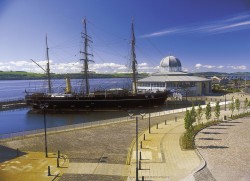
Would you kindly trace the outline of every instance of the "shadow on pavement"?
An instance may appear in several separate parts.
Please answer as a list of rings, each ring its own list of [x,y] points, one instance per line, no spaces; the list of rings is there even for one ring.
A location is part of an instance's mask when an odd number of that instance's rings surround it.
[[[216,126],[234,126],[236,125],[224,124],[220,124],[218,125]]]
[[[209,145],[207,146],[197,146],[197,148],[206,149],[223,149],[228,148],[230,147],[224,146],[219,146]]]
[[[222,139],[212,138],[199,138],[199,140],[220,140]]]
[[[230,121],[230,123],[242,123],[244,122],[234,121]]]
[[[211,127],[206,129],[229,129],[227,128],[219,128],[215,127]]]
[[[22,155],[28,154],[19,150],[18,151],[15,149],[10,148],[5,146],[0,145],[0,162],[4,162],[17,157],[20,156],[24,156]]]
[[[225,133],[213,132],[200,132],[203,134],[227,134]]]

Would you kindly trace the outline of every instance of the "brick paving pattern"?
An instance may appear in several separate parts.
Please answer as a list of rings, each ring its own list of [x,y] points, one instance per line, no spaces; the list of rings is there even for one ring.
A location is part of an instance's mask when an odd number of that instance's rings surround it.
[[[250,130],[249,132],[250,124],[250,117],[246,117],[235,120],[230,121],[214,126],[212,126],[203,130],[197,135],[195,140],[197,148],[206,161],[207,163],[207,167],[210,171],[212,175],[216,180],[223,181],[248,180],[250,180],[250,157],[249,153],[250,147]],[[207,180],[208,177],[204,174],[200,178],[198,176],[196,180]]]

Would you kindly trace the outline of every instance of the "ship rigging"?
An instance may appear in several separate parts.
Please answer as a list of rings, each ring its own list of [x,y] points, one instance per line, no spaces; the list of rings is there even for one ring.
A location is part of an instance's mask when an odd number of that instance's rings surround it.
[[[114,89],[106,91],[100,91],[90,92],[89,77],[89,62],[95,62],[88,57],[94,56],[88,52],[89,43],[92,43],[92,39],[87,33],[87,28],[86,17],[83,21],[83,28],[84,32],[81,33],[84,43],[83,51],[79,51],[82,56],[80,60],[83,62],[84,71],[83,69],[85,87],[85,91],[82,91],[82,93],[72,93],[69,79],[66,80],[66,89],[65,94],[56,94],[52,93],[51,86],[51,80],[49,58],[49,51],[47,39],[46,35],[46,56],[48,61],[46,70],[44,69],[34,61],[32,60],[34,62],[46,72],[48,81],[48,93],[34,93],[30,94],[28,93],[25,97],[27,104],[31,106],[33,110],[41,110],[40,105],[46,103],[48,106],[48,110],[64,111],[99,110],[103,110],[126,109],[147,107],[158,106],[163,105],[169,93],[165,91],[166,92],[144,93],[138,93],[137,88],[137,72],[136,68],[137,64],[136,58],[135,47],[134,23],[132,20],[131,33],[132,31],[131,44],[131,53],[132,75],[132,81],[133,85],[132,87],[132,91],[128,91],[121,89]]]

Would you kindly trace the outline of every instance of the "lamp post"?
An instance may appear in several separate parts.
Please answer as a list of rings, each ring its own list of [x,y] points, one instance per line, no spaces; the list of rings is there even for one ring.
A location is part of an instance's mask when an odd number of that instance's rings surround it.
[[[225,95],[225,112],[226,110],[226,93]]]
[[[148,122],[149,120],[149,126],[148,124],[149,128],[149,135],[151,132],[151,119],[150,121],[151,117],[151,113],[149,109],[149,117]]]
[[[145,115],[146,114],[142,111],[141,110],[140,114],[142,118],[143,119]]]
[[[45,156],[48,157],[47,142],[47,138],[46,123],[46,109],[48,108],[48,104],[46,103],[42,104],[41,103],[40,107],[43,111],[44,119],[44,125],[45,139]]]
[[[139,181],[138,170],[138,118],[136,115],[136,181]]]

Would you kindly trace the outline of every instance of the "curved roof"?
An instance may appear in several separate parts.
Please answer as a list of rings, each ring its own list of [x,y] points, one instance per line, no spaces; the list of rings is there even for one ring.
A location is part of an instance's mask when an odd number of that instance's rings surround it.
[[[169,56],[165,57],[161,60],[160,65],[160,67],[180,67],[182,66],[180,60],[177,58],[173,56]]]
[[[164,57],[161,61],[160,64],[160,68],[162,71],[173,72],[180,72],[182,71],[182,67],[181,63],[179,59],[173,56],[166,56],[168,57]]]

